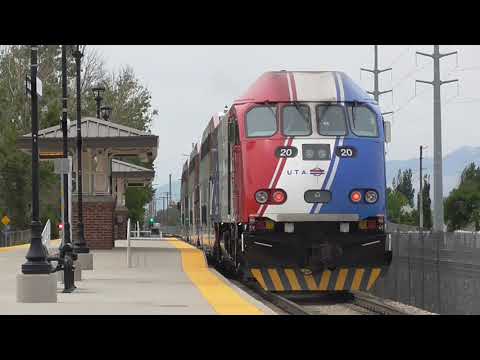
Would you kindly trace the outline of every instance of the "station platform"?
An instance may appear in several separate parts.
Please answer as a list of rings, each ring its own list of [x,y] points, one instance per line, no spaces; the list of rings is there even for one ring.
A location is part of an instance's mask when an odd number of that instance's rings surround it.
[[[172,238],[166,238],[162,240],[132,240],[131,255],[131,267],[127,268],[126,247],[126,240],[117,240],[113,250],[93,250],[94,260],[94,271],[82,271],[82,280],[75,283],[77,289],[71,294],[62,294],[63,284],[59,282],[57,286],[58,303],[16,303],[16,276],[21,270],[21,265],[26,261],[25,256],[28,249],[28,245],[0,249],[0,315],[188,315],[275,315],[274,311],[233,284],[213,269],[209,268],[202,251],[180,240]]]

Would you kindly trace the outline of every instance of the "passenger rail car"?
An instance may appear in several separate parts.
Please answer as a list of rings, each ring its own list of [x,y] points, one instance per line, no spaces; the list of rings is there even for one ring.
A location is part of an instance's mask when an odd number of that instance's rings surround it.
[[[193,151],[182,175],[182,220],[189,241],[201,247],[211,261],[227,266],[247,278],[255,278],[265,290],[282,291],[321,290],[369,290],[392,262],[385,225],[386,216],[385,142],[389,142],[390,124],[384,121],[377,103],[343,72],[300,72],[280,71],[265,73],[227,110],[212,117],[203,134],[201,142]]]

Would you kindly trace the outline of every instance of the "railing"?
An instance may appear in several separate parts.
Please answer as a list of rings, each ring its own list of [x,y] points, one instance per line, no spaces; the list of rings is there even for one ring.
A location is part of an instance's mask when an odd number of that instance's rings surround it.
[[[6,247],[26,244],[30,242],[31,238],[31,231],[32,230],[28,229],[27,230],[23,230],[7,232],[2,232],[1,235],[2,239],[0,242],[1,246]]]
[[[42,242],[45,247],[49,250],[50,250],[51,244],[50,245],[51,235],[51,222],[49,218],[47,222],[48,223],[46,223],[42,232]]]

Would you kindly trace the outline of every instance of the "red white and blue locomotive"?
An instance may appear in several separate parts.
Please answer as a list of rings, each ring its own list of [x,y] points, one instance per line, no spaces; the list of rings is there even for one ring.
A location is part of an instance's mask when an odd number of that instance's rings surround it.
[[[369,290],[392,261],[385,227],[386,213],[385,142],[389,140],[390,125],[383,120],[379,107],[370,96],[342,72],[275,71],[263,74],[231,108],[213,116],[204,131],[200,145],[195,145],[190,157],[183,167],[181,191],[181,213],[185,239],[203,249],[211,262],[224,265],[248,278],[254,278],[264,289],[273,291],[330,290]]]

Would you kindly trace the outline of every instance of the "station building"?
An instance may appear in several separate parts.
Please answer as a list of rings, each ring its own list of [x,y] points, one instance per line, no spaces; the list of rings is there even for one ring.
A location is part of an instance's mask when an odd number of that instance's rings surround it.
[[[82,191],[84,234],[89,249],[113,249],[115,240],[126,239],[126,226],[128,218],[128,211],[125,205],[125,194],[128,186],[145,186],[152,183],[155,174],[153,170],[145,166],[135,165],[125,160],[132,158],[138,159],[145,164],[153,163],[157,155],[158,143],[158,136],[113,122],[91,117],[86,117],[81,119],[82,147]],[[76,145],[76,122],[71,122],[68,127],[68,138],[69,154],[72,158],[72,229],[73,240],[77,238],[78,230],[78,190],[76,185],[78,181]],[[38,139],[40,158],[62,157],[62,151],[63,137],[61,125],[57,125],[45,129],[39,130]],[[24,151],[31,152],[31,133],[17,139],[17,147]]]

